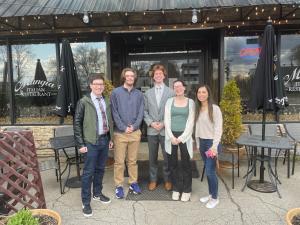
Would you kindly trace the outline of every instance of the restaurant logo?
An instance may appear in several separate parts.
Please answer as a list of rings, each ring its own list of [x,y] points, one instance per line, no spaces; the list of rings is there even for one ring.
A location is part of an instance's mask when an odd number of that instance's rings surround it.
[[[284,83],[286,90],[286,91],[293,92],[300,92],[300,67],[282,67],[283,72],[284,76],[283,74]]]
[[[25,83],[20,81],[16,83],[15,87],[15,91],[16,95],[24,96],[25,97],[29,96],[34,97],[48,97],[56,95],[55,88],[55,84],[51,82],[42,80],[33,80],[33,81]]]

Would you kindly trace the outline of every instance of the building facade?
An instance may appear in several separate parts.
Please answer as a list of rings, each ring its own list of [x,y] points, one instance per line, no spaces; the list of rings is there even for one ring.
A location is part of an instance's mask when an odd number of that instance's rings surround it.
[[[59,72],[59,60],[62,39],[67,38],[71,45],[83,94],[88,92],[87,77],[94,73],[104,73],[117,87],[120,83],[120,72],[125,67],[132,67],[138,71],[137,87],[144,92],[153,85],[149,73],[153,64],[158,63],[164,64],[168,72],[166,84],[170,86],[175,79],[183,79],[187,84],[187,95],[194,98],[196,85],[200,83],[209,84],[212,88],[215,100],[219,102],[224,84],[231,79],[235,79],[240,87],[243,106],[243,122],[261,122],[261,114],[257,112],[249,112],[247,105],[250,98],[251,78],[254,73],[260,50],[260,39],[267,20],[271,19],[275,28],[279,58],[280,73],[284,76],[286,90],[289,98],[290,106],[282,111],[278,117],[268,115],[268,121],[300,121],[300,1],[292,1],[262,1],[235,1],[216,1],[204,3],[200,1],[158,1],[117,1],[67,0],[63,1],[53,0],[43,2],[14,0],[0,2],[0,126],[23,125],[44,126],[59,125],[62,120],[55,115],[54,110]],[[67,118],[63,123],[71,123],[71,118]]]

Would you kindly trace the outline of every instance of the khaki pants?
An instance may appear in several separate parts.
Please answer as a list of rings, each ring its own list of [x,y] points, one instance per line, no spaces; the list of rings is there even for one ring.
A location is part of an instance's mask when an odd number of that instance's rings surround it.
[[[124,176],[125,160],[126,158],[127,168],[128,166],[129,181],[128,179],[129,184],[136,182],[137,182],[138,176],[137,156],[141,138],[141,130],[137,130],[129,134],[123,133],[114,133],[114,161],[115,159],[114,168],[114,177],[115,185],[118,186],[122,186],[124,181]]]

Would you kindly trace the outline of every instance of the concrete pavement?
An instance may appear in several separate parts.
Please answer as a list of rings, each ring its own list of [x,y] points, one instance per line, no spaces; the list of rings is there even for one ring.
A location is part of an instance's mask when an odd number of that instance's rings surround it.
[[[285,215],[289,208],[300,207],[300,194],[299,190],[300,186],[300,163],[297,161],[295,174],[289,180],[286,175],[287,170],[286,165],[282,165],[281,159],[278,166],[279,177],[282,183],[279,187],[282,198],[280,199],[276,193],[260,193],[247,188],[242,193],[241,189],[245,181],[242,177],[236,177],[235,182],[235,189],[231,189],[231,170],[221,170],[219,180],[219,192],[220,204],[214,209],[207,209],[204,204],[199,202],[199,197],[207,195],[207,183],[205,178],[203,182],[198,179],[193,179],[193,188],[191,201],[185,203],[172,201],[137,201],[119,200],[114,197],[113,172],[113,168],[107,169],[104,179],[104,188],[103,193],[111,198],[112,202],[106,205],[92,200],[91,204],[93,211],[93,216],[87,219],[82,215],[80,193],[80,189],[66,189],[66,194],[60,195],[59,189],[59,185],[56,181],[54,170],[50,170],[42,172],[43,185],[46,199],[47,207],[60,213],[64,225],[144,225],[191,225],[195,224],[212,225],[260,225],[264,224],[275,225],[280,225],[285,224]],[[147,147],[143,143],[139,157],[141,159],[147,158]],[[241,175],[245,175],[247,162],[242,159],[241,166]],[[197,165],[201,173],[202,163],[196,154]],[[129,187],[125,186],[125,191]],[[75,169],[73,169],[74,174],[75,176]]]

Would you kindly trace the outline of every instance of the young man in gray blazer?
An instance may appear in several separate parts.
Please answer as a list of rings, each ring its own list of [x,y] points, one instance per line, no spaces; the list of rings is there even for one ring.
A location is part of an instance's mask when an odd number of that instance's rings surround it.
[[[157,162],[159,145],[160,144],[164,160],[163,169],[164,181],[164,185],[165,189],[169,191],[172,189],[172,185],[170,177],[170,172],[168,164],[168,157],[165,151],[164,140],[165,131],[164,130],[164,108],[166,102],[168,98],[174,96],[173,90],[168,87],[164,84],[164,80],[166,76],[166,71],[163,65],[157,64],[152,67],[152,71],[151,76],[154,81],[154,87],[146,91],[144,98],[144,120],[147,125],[147,133],[149,152],[149,177],[150,181],[148,187],[149,191],[155,190],[157,186],[157,176],[158,166]]]

